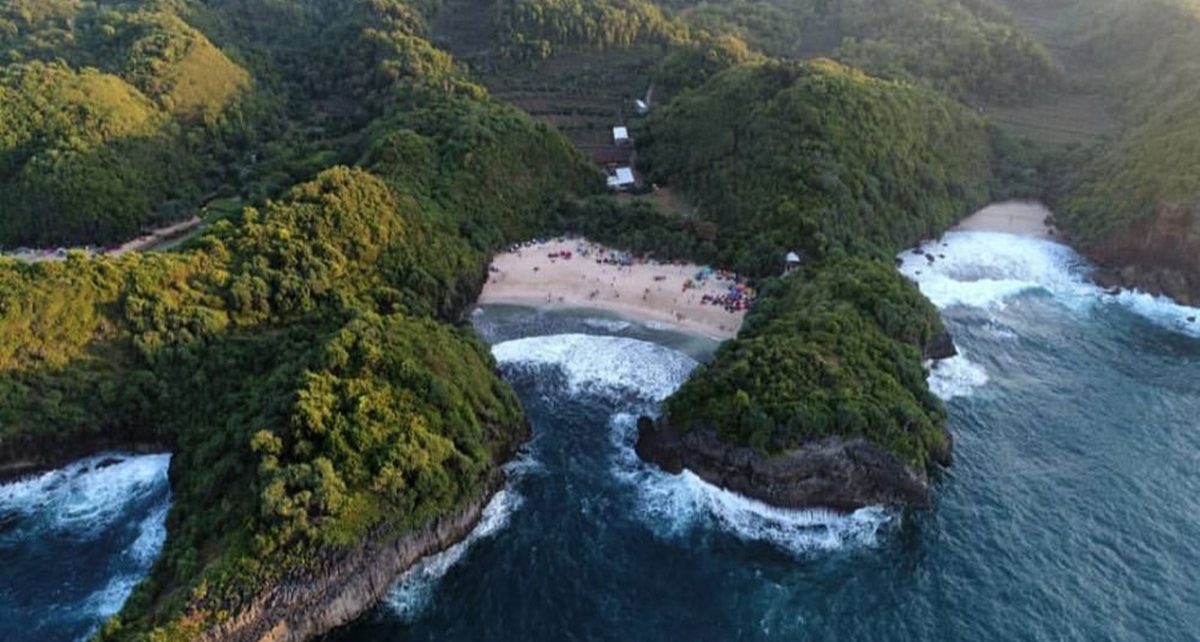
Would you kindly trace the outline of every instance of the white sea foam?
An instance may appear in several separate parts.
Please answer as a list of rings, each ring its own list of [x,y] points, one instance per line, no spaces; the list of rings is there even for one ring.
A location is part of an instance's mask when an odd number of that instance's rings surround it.
[[[166,537],[166,517],[170,506],[169,502],[165,501],[143,519],[138,528],[139,535],[125,553],[140,566],[147,570],[160,553]]]
[[[124,515],[123,506],[161,492],[166,488],[170,454],[136,456],[100,455],[75,462],[63,468],[0,486],[0,513],[14,513],[37,518],[40,523],[55,531],[89,539],[101,533]],[[98,468],[101,463],[109,464]]]
[[[1167,297],[1151,295],[1136,291],[1123,291],[1110,297],[1119,304],[1163,327],[1194,336],[1200,337],[1200,309],[1181,305]]]
[[[652,530],[665,537],[681,536],[701,527],[715,527],[745,540],[767,542],[796,555],[841,549],[851,546],[871,546],[877,543],[879,530],[895,521],[895,514],[880,507],[868,507],[847,515],[821,509],[799,510],[777,508],[708,483],[686,469],[681,475],[671,475],[641,461],[634,451],[633,444],[636,438],[636,420],[632,414],[621,414],[613,418],[613,440],[618,452],[613,473],[634,488],[638,514]]]
[[[941,240],[922,244],[919,254],[907,251],[899,255],[901,272],[918,284],[922,292],[939,308],[962,306],[981,308],[1002,308],[1015,296],[1034,290],[1050,294],[1059,303],[1074,310],[1087,311],[1098,303],[1117,304],[1167,329],[1200,336],[1200,309],[1179,305],[1165,297],[1157,297],[1135,291],[1124,291],[1115,295],[1109,294],[1090,281],[1088,262],[1069,247],[1049,240],[1000,233],[959,231],[947,233]],[[926,255],[934,256],[931,264]]]
[[[512,488],[506,488],[496,493],[482,512],[479,522],[466,538],[440,553],[423,558],[401,576],[385,595],[383,602],[401,621],[412,622],[419,618],[430,605],[435,590],[440,581],[453,566],[461,561],[475,543],[497,533],[509,523],[512,515],[524,503],[524,498]]]
[[[624,331],[632,327],[631,322],[616,319],[594,318],[587,318],[582,322],[588,326],[603,331],[616,333]]]
[[[928,377],[928,383],[931,391],[941,399],[946,400],[956,397],[968,396],[976,389],[988,383],[989,379],[985,370],[979,365],[969,360],[965,354],[960,350],[958,355],[945,359],[928,363],[929,372]]]
[[[985,332],[991,336],[998,339],[1015,340],[1019,337],[1014,330],[1008,326],[993,320],[988,322],[984,327]]]
[[[1003,306],[1007,300],[1019,294],[1033,290],[1042,290],[1059,297],[1070,298],[1094,295],[1098,290],[1086,281],[1086,263],[1070,248],[1048,240],[991,232],[949,232],[941,240],[922,245],[920,255],[909,251],[900,254],[902,273],[918,283],[923,293],[940,309],[953,306],[986,307]],[[925,255],[932,255],[935,259],[931,264]]]
[[[168,454],[134,456],[119,454],[105,454],[87,458],[53,471],[0,486],[0,514],[19,516],[16,529],[4,534],[9,538],[38,540],[51,534],[88,543],[122,525],[121,520],[130,520],[131,510],[141,510],[139,502],[155,501],[154,507],[137,525],[137,537],[120,556],[110,560],[109,567],[112,574],[104,584],[80,600],[62,603],[52,608],[63,612],[63,617],[99,622],[118,611],[160,553],[165,539],[165,519],[169,507],[167,475],[170,459]]]
[[[678,329],[678,327],[669,323],[651,320],[643,321],[643,325],[648,329],[660,331],[672,331]]]
[[[565,374],[571,392],[594,391],[603,393],[630,392],[656,402],[664,399],[680,386],[698,363],[681,352],[652,343],[629,338],[578,334],[561,334],[527,338],[504,342],[493,346],[492,353],[500,363],[510,365],[556,366]]]
[[[141,574],[121,574],[113,577],[101,588],[86,598],[79,613],[93,616],[100,620],[110,617],[118,612],[141,579]]]

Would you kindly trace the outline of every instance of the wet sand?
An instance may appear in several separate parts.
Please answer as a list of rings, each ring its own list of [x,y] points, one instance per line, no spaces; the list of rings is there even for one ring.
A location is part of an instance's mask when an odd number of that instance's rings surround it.
[[[701,303],[704,294],[719,295],[725,293],[734,282],[715,276],[685,291],[682,286],[702,268],[696,265],[642,262],[627,266],[606,264],[603,260],[614,255],[608,248],[576,239],[568,239],[527,246],[495,256],[488,281],[479,299],[479,304],[511,304],[537,306],[585,308],[607,311],[637,321],[666,324],[684,331],[720,340],[734,337],[743,322],[744,311],[729,312],[721,306]],[[550,258],[549,254],[560,254],[565,251],[573,253],[572,259]]]
[[[984,231],[999,232],[1048,239],[1056,239],[1056,231],[1045,222],[1053,213],[1041,203],[1030,201],[1007,201],[990,205],[969,216],[953,228],[954,231]]]

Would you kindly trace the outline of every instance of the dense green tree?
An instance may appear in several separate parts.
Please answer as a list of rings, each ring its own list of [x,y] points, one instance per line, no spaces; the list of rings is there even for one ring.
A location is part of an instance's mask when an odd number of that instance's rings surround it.
[[[952,101],[923,90],[872,78],[831,61],[808,63],[767,63],[738,66],[718,75],[698,89],[684,93],[652,115],[639,135],[640,161],[652,179],[682,189],[696,203],[703,218],[716,226],[715,239],[723,265],[743,267],[752,276],[766,276],[763,269],[755,267],[765,248],[780,257],[789,250],[803,251],[809,257],[866,253],[887,256],[904,246],[938,234],[970,207],[986,198],[991,159],[988,136],[982,121]]]
[[[714,428],[725,441],[774,454],[823,437],[867,438],[888,448],[916,470],[930,468],[949,447],[944,411],[938,399],[929,392],[921,362],[924,345],[943,328],[936,309],[888,263],[867,259],[846,259],[824,264],[766,285],[767,304],[753,310],[737,339],[722,346],[713,362],[701,368],[666,404],[665,413],[679,429]]]

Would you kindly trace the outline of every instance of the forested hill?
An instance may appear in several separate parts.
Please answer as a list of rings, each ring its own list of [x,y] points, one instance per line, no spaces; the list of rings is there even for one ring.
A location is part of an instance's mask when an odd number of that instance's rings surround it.
[[[728,448],[749,447],[766,456],[784,455],[830,437],[842,443],[861,438],[881,448],[923,479],[926,471],[949,460],[950,440],[942,405],[928,390],[921,364],[927,349],[943,332],[936,310],[893,268],[892,257],[904,247],[939,234],[986,199],[992,172],[990,138],[982,120],[957,102],[925,89],[877,79],[828,60],[808,63],[772,62],[731,67],[697,88],[682,93],[646,121],[639,144],[643,165],[654,179],[688,194],[711,233],[722,262],[761,279],[762,297],[737,338],[722,347],[712,362],[700,368],[666,404],[662,430],[679,433],[712,431]],[[801,272],[781,279],[783,254],[795,250],[805,263]],[[796,474],[815,487],[824,473],[800,468]]]
[[[652,180],[680,188],[693,199],[702,217],[714,224],[721,262],[749,274],[778,274],[781,251],[796,250],[813,260],[833,255],[864,254],[884,257],[949,227],[969,207],[985,200],[991,169],[990,142],[982,120],[952,101],[932,92],[869,77],[858,70],[827,61],[808,63],[773,62],[738,66],[720,74],[696,90],[684,93],[646,120],[640,140],[642,166]]]
[[[1044,48],[1017,27],[1010,13],[994,0],[738,0],[730,2],[671,0],[496,0],[496,29],[509,57],[538,61],[565,50],[625,48],[637,43],[683,46],[702,44],[729,37],[743,41],[753,49],[771,57],[798,59],[827,56],[865,70],[877,76],[924,84],[962,100],[1018,104],[1059,83],[1059,74]]]
[[[1117,283],[1166,294],[1186,303],[1200,304],[1200,30],[1200,4],[1192,0],[1149,0],[1141,2],[1066,3],[1089,18],[1082,26],[1076,55],[1090,63],[1082,71],[1101,77],[1099,87],[1114,99],[1125,131],[1113,142],[1082,150],[1062,160],[1063,178],[1056,187],[1061,221],[1077,244],[1115,272],[1108,277]]]
[[[104,2],[85,0],[14,0],[0,6],[0,234],[0,247],[99,244],[128,240],[145,227],[187,216],[215,197],[234,197],[248,203],[279,194],[333,164],[352,162],[362,153],[363,129],[397,103],[394,87],[415,81],[470,94],[482,92],[459,77],[449,56],[428,43],[425,13],[435,4],[382,0],[297,1],[171,0]]]
[[[0,248],[21,244],[104,243],[128,239],[149,223],[178,217],[196,208],[203,196],[235,176],[236,156],[245,152],[252,129],[245,123],[260,107],[252,103],[255,86],[250,74],[169,8],[172,3],[95,3],[72,0],[17,0],[0,6]]]
[[[558,133],[487,97],[422,37],[423,16],[407,4],[379,1],[238,2],[41,3],[7,7],[21,35],[28,24],[41,24],[40,36],[8,70],[31,86],[1,104],[31,109],[3,121],[10,131],[31,132],[9,157],[18,173],[45,156],[77,169],[78,156],[50,153],[55,145],[86,146],[73,127],[117,141],[146,141],[147,148],[190,157],[244,125],[270,164],[312,151],[314,158],[264,174],[250,169],[249,180],[286,182],[286,190],[213,225],[183,252],[26,264],[0,259],[0,457],[4,465],[53,465],[97,450],[137,443],[169,447],[173,498],[164,549],[149,577],[99,635],[106,640],[187,640],[231,620],[270,629],[299,604],[264,610],[261,603],[281,584],[348,580],[339,560],[381,549],[402,535],[484,498],[527,429],[515,399],[480,340],[458,323],[486,277],[486,262],[495,247],[542,232],[554,221],[548,204],[559,195],[589,193],[603,184],[598,174]],[[194,85],[142,83],[124,53],[173,42],[155,31],[164,23],[237,55],[224,57],[239,80],[229,102],[202,114],[188,97]],[[111,21],[151,29],[150,41],[131,48],[117,26],[111,51],[88,40]],[[102,164],[80,173],[122,190],[140,190],[139,174],[98,177]],[[41,88],[62,98],[62,121],[36,117],[47,99]],[[170,74],[172,66],[150,61],[146,68]],[[261,112],[238,111],[247,95]]]

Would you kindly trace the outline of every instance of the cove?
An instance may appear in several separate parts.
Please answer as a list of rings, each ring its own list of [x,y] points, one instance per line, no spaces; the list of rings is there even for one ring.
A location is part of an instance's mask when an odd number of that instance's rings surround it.
[[[487,309],[474,322],[501,355],[506,342],[540,336],[503,368],[530,414],[536,436],[510,470],[513,482],[478,538],[405,576],[378,609],[330,637],[336,640],[610,639],[669,640],[951,640],[1189,640],[1200,625],[1200,566],[1196,454],[1200,449],[1200,341],[1187,333],[1185,308],[1138,294],[1109,295],[1089,283],[1086,262],[1062,245],[1005,235],[956,231],[938,242],[936,262],[908,260],[902,268],[942,310],[962,355],[930,372],[931,386],[948,401],[957,460],[938,482],[933,511],[909,513],[870,509],[851,515],[774,511],[714,489],[687,475],[671,479],[631,457],[632,418],[655,407],[655,397],[678,378],[690,339],[589,317]],[[622,341],[622,361],[608,362],[599,347]],[[568,349],[592,341],[592,349]]]

